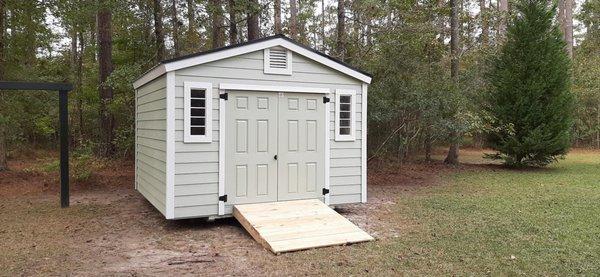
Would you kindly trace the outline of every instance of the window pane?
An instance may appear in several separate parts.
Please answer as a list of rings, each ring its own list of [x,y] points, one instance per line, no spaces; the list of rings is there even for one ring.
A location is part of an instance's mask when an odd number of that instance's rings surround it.
[[[340,120],[340,126],[343,127],[349,127],[350,125],[350,120]]]
[[[191,107],[205,107],[205,100],[191,99]]]
[[[350,135],[350,128],[340,128],[340,135]]]
[[[191,125],[193,126],[198,125],[205,126],[205,118],[191,118]]]
[[[340,110],[343,111],[350,111],[350,104],[340,104]]]
[[[350,103],[351,101],[351,96],[347,95],[343,95],[341,96],[340,97],[340,103]]]
[[[205,91],[203,90],[191,90],[191,97],[194,98],[205,98]]]
[[[205,127],[192,127],[190,128],[191,130],[191,135],[205,135]]]
[[[191,115],[194,116],[205,116],[205,109],[196,109],[192,108],[191,111]]]
[[[351,117],[351,113],[349,112],[340,112],[340,118],[343,119],[349,119]]]

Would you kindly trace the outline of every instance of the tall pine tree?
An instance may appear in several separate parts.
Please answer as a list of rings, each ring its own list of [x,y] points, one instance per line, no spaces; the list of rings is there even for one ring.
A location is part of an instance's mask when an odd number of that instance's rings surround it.
[[[573,122],[573,113],[574,99],[570,91],[570,79],[569,75],[570,61],[565,51],[565,43],[557,25],[553,24],[556,8],[548,8],[546,0],[523,0],[516,5],[517,12],[508,29],[505,43],[489,75],[491,89],[489,110],[494,119],[490,136],[491,146],[500,153],[496,156],[503,159],[508,166],[545,166],[568,152],[571,141],[571,129]]]

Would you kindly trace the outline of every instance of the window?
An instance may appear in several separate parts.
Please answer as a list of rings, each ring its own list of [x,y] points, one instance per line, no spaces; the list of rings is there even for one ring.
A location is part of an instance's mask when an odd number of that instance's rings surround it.
[[[277,48],[269,48],[264,50],[264,73],[271,74],[292,75],[292,52],[284,48],[279,47]]]
[[[352,90],[336,90],[336,95],[335,130],[335,141],[355,141],[355,104],[356,92]]]
[[[184,82],[184,142],[212,142],[212,84],[208,83],[192,82]]]

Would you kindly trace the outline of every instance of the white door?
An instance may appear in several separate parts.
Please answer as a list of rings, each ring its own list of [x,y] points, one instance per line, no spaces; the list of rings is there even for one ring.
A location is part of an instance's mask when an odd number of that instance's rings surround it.
[[[268,202],[277,201],[277,161],[274,157],[277,153],[277,94],[256,92],[249,93],[245,92],[229,92],[226,104],[226,118],[225,187],[228,197],[227,204],[234,204]]]
[[[322,198],[325,179],[324,169],[325,157],[325,106],[322,95],[315,94],[253,92],[229,92],[226,103],[225,158],[225,191],[228,197],[227,204],[239,204],[281,201],[288,200]]]
[[[325,139],[325,128],[324,124],[325,118],[323,95],[314,94],[282,93],[279,98],[279,116],[278,121],[279,125],[278,156],[278,201],[287,200],[322,198],[324,185]]]

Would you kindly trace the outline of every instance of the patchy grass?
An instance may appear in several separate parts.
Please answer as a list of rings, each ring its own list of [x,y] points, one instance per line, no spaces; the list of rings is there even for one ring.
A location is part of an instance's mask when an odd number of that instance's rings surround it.
[[[275,256],[261,247],[232,219],[207,222],[200,220],[167,221],[138,193],[133,190],[133,167],[131,163],[99,165],[85,181],[75,179],[72,185],[72,207],[61,210],[58,205],[58,182],[56,170],[28,170],[48,163],[38,161],[13,161],[13,170],[0,173],[0,258],[0,275],[313,275],[516,275],[600,275],[600,152],[578,150],[568,155],[567,159],[546,169],[528,170],[510,170],[482,159],[482,151],[468,150],[460,153],[466,165],[448,167],[438,163],[408,163],[401,165],[372,165],[369,174],[369,203],[344,206],[339,212],[376,237],[377,241],[349,246],[337,246],[290,253]]]
[[[412,227],[397,237],[358,247],[359,268],[376,273],[388,273],[398,272],[423,275],[449,274],[458,275],[482,274],[503,275],[571,275],[575,274],[600,275],[600,157],[599,153],[578,151],[569,155],[567,159],[546,169],[528,170],[511,170],[496,166],[476,167],[447,175],[443,184],[421,188],[405,194],[398,195],[398,203],[389,221],[409,222]],[[354,267],[344,268],[344,273],[357,273]]]

